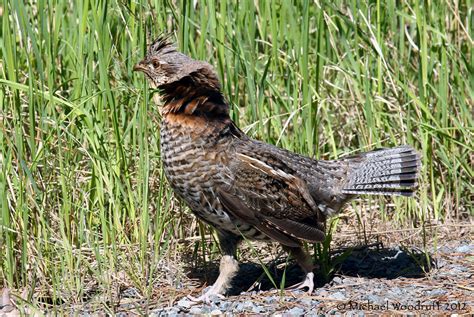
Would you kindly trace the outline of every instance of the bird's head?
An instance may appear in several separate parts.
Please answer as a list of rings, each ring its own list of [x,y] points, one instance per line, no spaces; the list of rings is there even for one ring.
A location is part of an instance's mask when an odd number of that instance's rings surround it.
[[[145,73],[151,84],[154,88],[163,88],[167,85],[171,85],[185,79],[191,78],[198,73],[202,73],[212,81],[218,82],[218,78],[212,66],[206,62],[195,60],[180,52],[178,52],[175,46],[170,40],[170,35],[164,35],[157,38],[149,47],[144,59],[134,66],[133,70]]]
[[[140,71],[145,73],[152,87],[158,89],[161,96],[155,99],[156,104],[162,105],[162,113],[176,113],[183,112],[187,114],[202,114],[224,116],[228,116],[229,108],[221,92],[219,79],[213,67],[208,63],[203,61],[195,60],[178,51],[174,45],[169,41],[169,36],[159,36],[149,47],[144,59],[134,66],[134,71]]]

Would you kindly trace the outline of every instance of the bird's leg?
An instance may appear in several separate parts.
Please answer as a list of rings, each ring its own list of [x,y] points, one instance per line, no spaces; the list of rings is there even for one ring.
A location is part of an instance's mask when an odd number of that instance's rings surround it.
[[[218,236],[223,255],[220,261],[219,276],[215,282],[204,294],[197,298],[189,297],[194,301],[198,303],[203,302],[209,302],[211,297],[214,296],[222,297],[230,288],[232,279],[238,271],[239,267],[238,261],[235,258],[236,249],[241,239],[239,236],[225,232],[219,232]]]
[[[283,249],[287,251],[297,262],[306,274],[305,279],[301,282],[294,285],[286,289],[299,289],[308,288],[307,293],[311,294],[314,288],[314,275],[313,271],[316,267],[312,262],[311,258],[305,251],[302,247],[291,247],[283,246]]]

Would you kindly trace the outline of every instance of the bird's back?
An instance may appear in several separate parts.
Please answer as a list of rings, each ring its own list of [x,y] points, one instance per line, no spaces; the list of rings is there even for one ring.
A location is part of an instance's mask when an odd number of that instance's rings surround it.
[[[410,146],[401,146],[393,148],[375,150],[341,158],[336,160],[317,160],[285,150],[269,144],[253,140],[245,143],[242,147],[247,155],[252,155],[270,165],[302,180],[320,211],[326,216],[331,216],[337,214],[345,204],[357,194],[413,196],[416,188],[418,175],[421,164],[419,154]]]
[[[273,145],[258,141],[252,140],[249,145],[243,146],[247,155],[254,155],[263,161],[277,168],[302,180],[307,188],[313,199],[318,206],[318,209],[326,215],[331,215],[336,213],[351,196],[342,193],[342,185],[347,177],[348,171],[348,165],[338,161],[331,161],[317,160],[291,152]]]

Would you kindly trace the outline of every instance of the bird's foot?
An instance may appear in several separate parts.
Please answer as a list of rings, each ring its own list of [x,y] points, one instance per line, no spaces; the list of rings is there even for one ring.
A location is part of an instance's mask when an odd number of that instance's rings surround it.
[[[301,282],[285,289],[290,290],[298,290],[306,288],[308,288],[307,293],[307,294],[311,295],[313,291],[314,287],[314,274],[313,272],[309,272],[308,274],[307,272],[305,279]]]
[[[229,287],[231,280],[238,270],[238,263],[233,256],[229,255],[225,255],[221,258],[220,269],[219,267],[220,272],[218,278],[212,286],[206,290],[204,294],[196,298],[196,297],[189,296],[187,297],[191,302],[188,304],[194,305],[202,303],[210,303],[216,298],[225,298],[223,295]]]
[[[225,297],[221,294],[212,286],[211,287],[211,288],[205,292],[205,293],[198,297],[193,297],[195,296],[188,295],[187,298],[195,305],[203,303],[210,304],[213,300],[213,299],[217,297],[217,298],[224,299]]]

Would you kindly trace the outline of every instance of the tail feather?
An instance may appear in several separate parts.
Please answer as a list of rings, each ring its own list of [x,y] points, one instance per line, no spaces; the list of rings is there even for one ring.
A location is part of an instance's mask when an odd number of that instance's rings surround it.
[[[413,196],[415,190],[418,185],[417,180],[420,167],[420,156],[411,146],[401,146],[396,148],[376,150],[343,159],[348,162],[350,171],[348,179],[344,185],[342,191],[348,194],[370,194],[393,195]]]
[[[378,177],[389,176],[398,175],[402,175],[406,174],[413,175],[413,173],[417,173],[419,169],[419,165],[413,165],[415,166],[392,167],[382,171],[374,171],[374,173],[372,176],[373,178]]]

